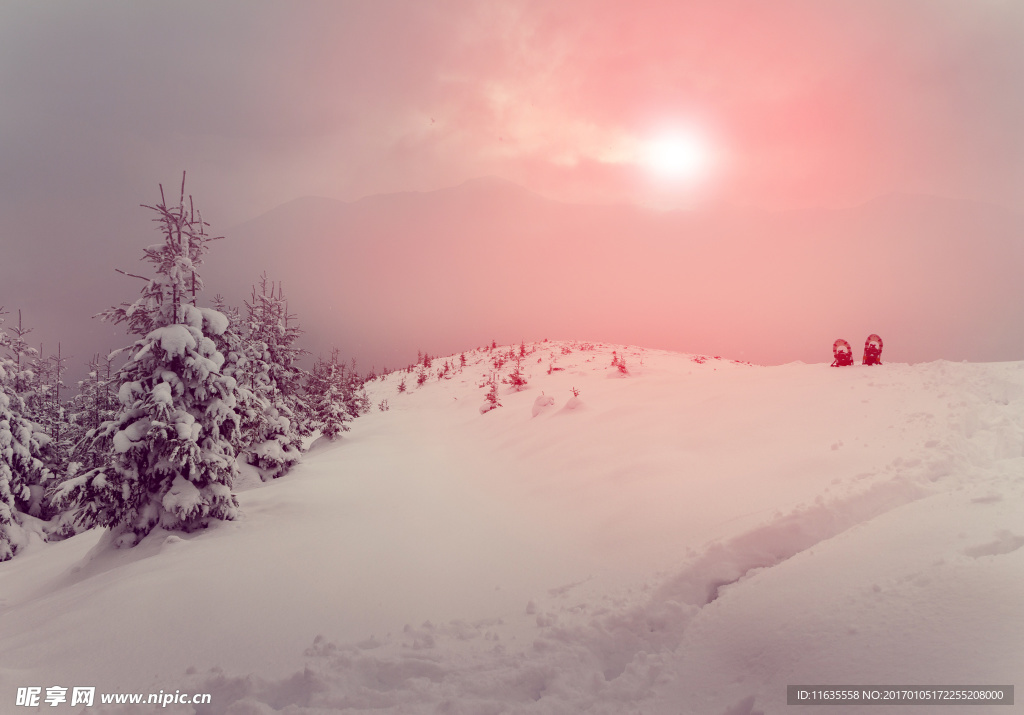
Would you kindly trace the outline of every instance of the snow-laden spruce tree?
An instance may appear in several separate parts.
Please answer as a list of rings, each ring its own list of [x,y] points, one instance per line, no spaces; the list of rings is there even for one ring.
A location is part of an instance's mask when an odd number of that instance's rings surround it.
[[[94,443],[109,454],[106,464],[72,476],[55,489],[56,504],[73,511],[80,524],[108,526],[115,545],[134,545],[155,527],[189,531],[206,526],[213,519],[234,519],[238,504],[231,487],[237,474],[233,441],[238,438],[235,379],[220,371],[225,359],[214,340],[228,328],[228,318],[214,309],[196,307],[195,298],[204,285],[198,272],[211,239],[200,216],[185,202],[184,176],[179,204],[168,207],[161,187],[161,203],[145,207],[155,212],[163,242],[144,248],[144,258],[156,274],[147,280],[140,299],[100,313],[102,319],[126,324],[130,334],[141,336],[127,350],[128,359],[118,372],[118,413],[95,430]]]
[[[78,391],[69,402],[68,409],[69,414],[68,428],[71,433],[70,441],[72,445],[71,460],[87,467],[99,466],[105,462],[105,455],[96,453],[89,435],[94,433],[105,422],[113,418],[117,411],[116,386],[116,372],[113,367],[114,360],[109,356],[102,356],[96,353],[87,365],[88,371],[86,377],[77,383]]]
[[[306,387],[307,399],[315,427],[319,429],[322,435],[332,441],[336,440],[339,434],[349,430],[349,422],[358,415],[358,408],[355,404],[356,397],[352,394],[352,380],[346,373],[345,365],[340,363],[337,349],[334,349],[329,362],[319,358],[308,378]]]
[[[6,378],[12,389],[24,398],[24,394],[37,379],[35,374],[34,365],[39,357],[39,351],[29,345],[26,336],[32,332],[32,328],[28,328],[23,325],[21,310],[19,308],[17,326],[12,325],[4,330],[11,335],[0,334],[0,344],[6,351],[9,358],[6,371]]]
[[[361,377],[357,372],[354,358],[350,368],[345,368],[344,364],[341,364],[341,373],[342,395],[348,413],[353,419],[370,411],[371,406],[369,397],[366,392],[365,383],[369,380]]]
[[[68,446],[66,467],[60,473],[62,481],[70,479],[85,471],[107,465],[109,444],[97,444],[96,435],[101,425],[114,418],[118,411],[116,372],[113,367],[114,359],[109,355],[104,357],[97,354],[90,360],[86,377],[77,383],[78,391],[67,404],[67,419],[62,435]],[[60,511],[52,502],[48,508],[52,516],[46,528],[49,540],[58,540],[72,536],[95,525],[76,523],[74,511]],[[58,491],[55,486],[48,495],[51,499]]]
[[[37,455],[41,448],[33,423],[20,415],[18,409],[20,401],[12,391],[3,388],[0,392],[0,561],[10,559],[22,543],[25,537],[22,527],[24,517],[34,511],[46,482],[51,475]]]
[[[23,372],[17,360],[0,355],[0,562],[10,559],[27,538],[23,526],[27,515],[40,516],[40,506],[45,488],[52,475],[41,458],[45,450],[45,438],[36,424],[26,417],[26,406],[18,390]],[[15,349],[6,334],[0,333],[0,346],[9,351]]]
[[[214,339],[219,349],[226,359],[221,372],[236,379],[236,398],[235,411],[238,417],[239,435],[235,443],[237,454],[259,469],[262,478],[267,479],[281,476],[300,460],[301,438],[291,428],[292,423],[271,400],[277,393],[272,379],[273,370],[266,364],[271,355],[265,343],[250,336],[255,332],[252,320],[243,320],[238,309],[225,304],[219,295],[214,298],[214,307],[228,317],[228,327]]]
[[[67,356],[62,354],[58,342],[58,353],[44,358],[41,351],[29,361],[30,369],[25,391],[21,393],[26,407],[26,416],[34,422],[43,439],[43,450],[40,457],[53,473],[62,473],[66,468],[73,445],[71,441],[72,434],[68,427],[67,407],[61,400],[61,390],[68,388],[62,381],[67,369]],[[47,508],[41,516],[48,519],[52,515]]]
[[[233,377],[236,382],[236,400],[235,409],[239,422],[239,435],[235,443],[236,453],[240,456],[247,455],[252,444],[260,438],[269,404],[259,392],[254,392],[255,379],[253,366],[249,358],[249,342],[241,332],[243,325],[239,310],[227,304],[219,294],[214,297],[214,308],[228,318],[228,327],[220,334],[213,337],[218,349],[226,359],[221,369],[223,374]]]
[[[264,479],[278,478],[292,468],[301,458],[302,439],[312,433],[311,415],[302,390],[302,383],[305,373],[296,362],[306,351],[294,345],[301,333],[294,315],[289,314],[287,303],[280,285],[275,286],[264,274],[261,278],[259,292],[253,287],[251,302],[246,303],[246,316],[241,358],[236,376],[254,400],[242,409],[243,450],[247,461],[259,469]]]

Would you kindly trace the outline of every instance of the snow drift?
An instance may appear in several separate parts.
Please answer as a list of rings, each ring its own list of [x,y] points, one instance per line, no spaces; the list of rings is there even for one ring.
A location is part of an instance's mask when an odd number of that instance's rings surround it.
[[[479,413],[496,359],[520,348],[479,349],[434,361],[430,379],[417,389],[413,375],[391,374],[367,385],[373,410],[336,443],[319,444],[288,477],[266,484],[248,480],[239,496],[243,518],[189,535],[156,531],[133,549],[111,550],[97,531],[56,544],[35,544],[0,568],[0,711],[11,711],[18,686],[96,686],[98,692],[210,692],[211,705],[170,707],[101,705],[81,712],[285,713],[613,713],[741,715],[787,712],[786,684],[1014,684],[1024,665],[1024,363],[929,363],[837,368],[797,363],[772,367],[630,347],[547,341],[525,346],[523,390],[501,386],[499,408]],[[1008,713],[1013,708],[972,706],[971,713]],[[886,712],[886,708],[849,706],[842,712]]]

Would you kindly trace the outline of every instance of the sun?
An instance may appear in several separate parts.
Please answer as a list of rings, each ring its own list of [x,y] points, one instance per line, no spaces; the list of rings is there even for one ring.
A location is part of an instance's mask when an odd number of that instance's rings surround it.
[[[698,179],[705,175],[709,168],[711,156],[710,148],[706,140],[693,132],[677,132],[659,135],[646,142],[643,148],[642,162],[649,170],[660,177],[668,179],[689,180]]]

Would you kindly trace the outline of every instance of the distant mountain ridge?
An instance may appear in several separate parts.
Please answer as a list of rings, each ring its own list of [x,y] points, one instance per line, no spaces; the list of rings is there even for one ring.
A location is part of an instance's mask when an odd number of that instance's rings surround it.
[[[301,197],[226,231],[227,238],[209,257],[206,283],[238,305],[262,271],[282,282],[314,353],[336,346],[364,366],[403,365],[419,350],[453,352],[494,339],[505,342],[550,337],[597,339],[724,356],[764,363],[829,361],[831,340],[845,336],[857,349],[869,332],[883,334],[889,359],[914,362],[935,359],[1003,360],[1024,358],[1024,337],[1018,327],[1024,319],[1024,217],[999,206],[904,193],[882,196],[856,207],[775,212],[728,208],[662,212],[626,205],[580,205],[550,200],[501,178],[486,177],[436,191],[373,195],[349,202],[317,197]]]

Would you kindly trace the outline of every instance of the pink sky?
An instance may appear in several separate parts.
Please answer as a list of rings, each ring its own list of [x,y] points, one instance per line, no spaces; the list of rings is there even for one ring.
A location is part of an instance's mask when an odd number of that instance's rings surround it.
[[[138,184],[137,193],[184,166],[194,173],[196,191],[215,203],[223,222],[243,220],[296,196],[314,194],[349,200],[379,192],[437,189],[480,175],[496,174],[557,198],[591,201],[717,200],[772,208],[851,205],[889,191],[923,192],[1015,205],[1024,187],[1023,101],[1014,89],[1024,70],[1024,6],[1003,2],[870,1],[694,2],[479,2],[454,0],[439,2],[186,3],[173,9],[104,2],[79,7],[13,3],[0,10],[0,77],[5,97],[2,183],[24,198],[100,192]],[[661,132],[696,131],[717,157],[707,172],[687,186],[658,183],[636,160],[638,148]]]
[[[633,203],[656,207],[739,206],[772,210],[851,207],[890,192],[911,192],[993,203],[1015,210],[1024,191],[1024,104],[1024,4],[991,0],[869,0],[741,2],[471,1],[235,2],[156,4],[101,2],[83,5],[10,2],[0,5],[0,170],[0,306],[23,307],[50,343],[112,302],[130,298],[136,286],[112,280],[112,267],[129,268],[152,239],[140,203],[154,201],[157,182],[174,183],[183,168],[189,170],[189,188],[218,232],[297,197],[317,195],[349,201],[377,193],[436,190],[486,175],[500,176],[548,197],[577,202]],[[707,160],[686,178],[659,176],[645,161],[650,143],[665,135],[692,136]]]

